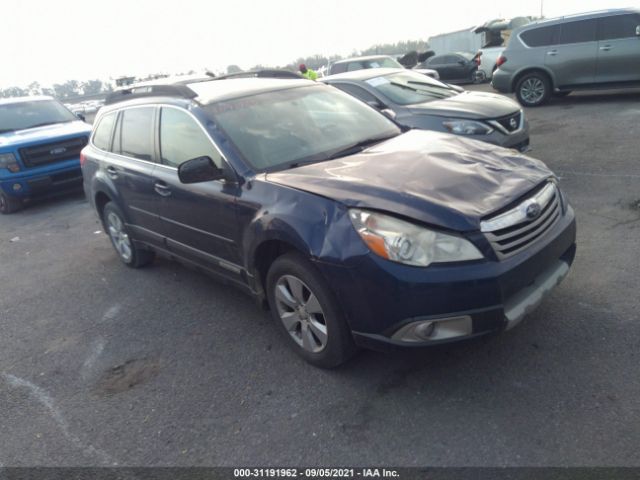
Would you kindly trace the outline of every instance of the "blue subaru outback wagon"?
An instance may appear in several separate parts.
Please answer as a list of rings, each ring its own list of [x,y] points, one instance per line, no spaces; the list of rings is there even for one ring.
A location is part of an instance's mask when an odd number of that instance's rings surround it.
[[[52,97],[34,97],[0,99],[0,213],[6,214],[16,212],[26,200],[81,187],[82,177],[79,160],[80,151],[87,144],[91,126],[83,122]]]
[[[125,90],[114,95],[98,116],[89,145],[83,151],[84,188],[121,260],[130,267],[142,267],[158,253],[194,266],[237,285],[264,301],[295,352],[317,366],[330,367],[346,361],[359,346],[372,348],[419,347],[466,339],[513,327],[565,277],[575,256],[575,216],[554,175],[541,161],[493,145],[448,134],[417,130],[405,131],[371,107],[330,86],[299,79],[236,78]]]

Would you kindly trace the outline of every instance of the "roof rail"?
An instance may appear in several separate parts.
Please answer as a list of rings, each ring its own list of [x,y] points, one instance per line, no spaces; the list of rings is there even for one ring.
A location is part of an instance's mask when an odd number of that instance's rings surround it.
[[[165,96],[192,99],[198,95],[192,89],[185,85],[179,84],[169,85],[161,85],[133,86],[114,91],[107,96],[105,100],[105,105],[111,104],[132,99],[159,96]]]
[[[220,80],[236,78],[268,78],[291,79],[303,79],[304,77],[298,73],[282,69],[260,69],[258,70],[254,70],[229,74],[211,78],[211,80]]]

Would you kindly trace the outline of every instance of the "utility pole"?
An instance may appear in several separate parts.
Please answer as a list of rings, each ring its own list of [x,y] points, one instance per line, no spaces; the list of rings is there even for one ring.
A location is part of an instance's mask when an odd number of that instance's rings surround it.
[[[544,18],[543,9],[543,4],[544,0],[540,0],[540,17],[543,18]]]

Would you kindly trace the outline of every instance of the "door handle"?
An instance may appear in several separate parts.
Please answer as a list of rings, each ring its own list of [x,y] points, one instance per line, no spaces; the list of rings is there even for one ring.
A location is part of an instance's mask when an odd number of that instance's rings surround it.
[[[160,195],[164,197],[166,197],[170,196],[172,192],[171,193],[170,187],[163,182],[155,182],[154,185],[154,190]]]
[[[116,179],[118,176],[118,172],[116,168],[112,166],[108,166],[106,170],[109,177],[113,179]]]
[[[610,51],[612,49],[611,45],[605,45],[599,48],[601,49],[599,50],[604,51]]]
[[[552,56],[556,56],[558,53],[558,51],[556,50],[551,50],[547,52],[547,55]]]

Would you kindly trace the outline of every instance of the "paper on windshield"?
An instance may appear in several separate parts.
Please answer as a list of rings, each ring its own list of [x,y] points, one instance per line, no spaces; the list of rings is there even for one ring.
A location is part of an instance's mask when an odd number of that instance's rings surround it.
[[[377,87],[377,86],[390,83],[385,77],[375,77],[366,81],[366,83],[367,83],[373,87]]]

